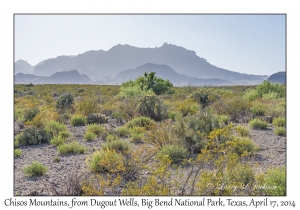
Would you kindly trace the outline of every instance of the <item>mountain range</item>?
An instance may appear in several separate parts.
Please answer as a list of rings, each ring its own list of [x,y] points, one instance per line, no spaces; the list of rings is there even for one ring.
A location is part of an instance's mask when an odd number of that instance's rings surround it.
[[[127,45],[117,45],[106,51],[102,50],[96,51],[88,51],[84,53],[73,56],[60,56],[42,61],[35,66],[32,66],[25,61],[20,60],[15,63],[15,76],[19,73],[27,74],[31,74],[40,78],[40,79],[35,78],[35,81],[44,82],[49,81],[54,83],[65,82],[72,82],[71,80],[55,80],[54,74],[60,72],[66,72],[62,75],[66,76],[67,72],[73,72],[75,69],[79,75],[83,75],[80,80],[74,82],[88,82],[85,84],[91,84],[90,82],[98,84],[120,84],[125,81],[129,80],[133,80],[146,72],[155,71],[157,76],[170,80],[175,86],[189,85],[249,85],[258,84],[269,77],[265,75],[258,75],[244,74],[217,67],[211,64],[204,59],[196,55],[194,51],[188,50],[182,47],[165,43],[161,47],[151,48],[140,48]],[[17,78],[21,78],[20,74]]]

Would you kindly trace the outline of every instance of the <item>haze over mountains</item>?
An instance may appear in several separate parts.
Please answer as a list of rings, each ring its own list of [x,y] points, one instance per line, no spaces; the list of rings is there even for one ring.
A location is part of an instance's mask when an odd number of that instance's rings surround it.
[[[151,48],[140,48],[127,45],[117,45],[106,51],[101,50],[97,51],[90,51],[74,56],[60,56],[42,61],[33,67],[25,61],[18,60],[15,64],[15,74],[21,73],[28,74],[32,74],[40,78],[34,77],[34,82],[55,83],[70,84],[65,82],[81,82],[87,82],[84,84],[89,84],[93,83],[100,84],[120,84],[125,81],[133,80],[147,72],[155,71],[156,75],[165,79],[169,79],[175,86],[192,85],[247,85],[258,84],[269,77],[265,75],[254,75],[238,73],[217,67],[207,62],[204,58],[200,58],[194,51],[188,50],[182,47],[165,43],[161,47]],[[20,74],[15,82],[26,81],[22,77],[27,77],[26,82],[30,76],[25,76]],[[58,77],[54,76],[56,72],[65,72]],[[72,70],[76,70],[77,72],[75,80],[74,73]],[[69,78],[68,81],[60,78],[65,77]],[[81,74],[85,76],[77,76]]]

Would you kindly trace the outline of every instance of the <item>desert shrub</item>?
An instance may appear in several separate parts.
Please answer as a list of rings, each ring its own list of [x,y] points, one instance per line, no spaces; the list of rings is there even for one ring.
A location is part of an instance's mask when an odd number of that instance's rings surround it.
[[[284,127],[276,127],[274,131],[275,134],[279,136],[286,136],[286,128]]]
[[[118,95],[118,96],[122,98],[140,97],[142,96],[154,94],[155,93],[151,90],[147,90],[147,91],[142,90],[139,86],[130,86],[124,87],[126,86],[122,86],[120,87],[120,91]]]
[[[268,123],[257,118],[254,119],[249,122],[249,126],[254,129],[266,129],[268,127]]]
[[[124,127],[130,129],[134,127],[141,127],[150,128],[148,127],[155,124],[155,122],[153,120],[147,117],[141,116],[142,117],[135,118],[125,124]]]
[[[244,100],[239,97],[231,97],[231,98],[223,100],[223,108],[225,113],[223,114],[227,114],[230,115],[232,120],[235,120],[240,119],[245,116],[247,116],[250,106],[248,101]]]
[[[275,84],[265,80],[262,84],[258,85],[255,89],[252,89],[248,91],[247,90],[243,97],[243,98],[249,100],[254,100],[258,98],[274,98],[276,94],[276,98],[285,98],[286,96],[286,89],[284,85],[281,85],[277,83]]]
[[[66,93],[62,95],[57,99],[56,106],[56,108],[61,112],[65,111],[66,110],[71,108],[74,103],[74,97],[73,95],[69,93]]]
[[[235,129],[238,134],[242,137],[246,137],[249,136],[249,129],[247,127],[243,126],[237,126]]]
[[[278,98],[278,94],[274,92],[269,92],[271,93],[263,94],[262,97],[264,99],[277,99]]]
[[[44,166],[39,162],[37,161],[33,161],[31,164],[23,168],[23,172],[30,176],[41,176],[47,172],[48,170],[48,168]]]
[[[67,113],[64,113],[60,115],[58,119],[59,122],[62,123],[66,123],[67,120],[71,119],[71,114]]]
[[[139,87],[141,90],[146,92],[150,90],[154,92],[156,95],[160,95],[166,93],[172,93],[173,84],[168,80],[164,80],[155,76],[155,72],[147,73],[145,71],[144,76],[142,76],[138,77],[135,81],[129,81],[122,84],[121,89],[122,91],[122,87]]]
[[[102,138],[105,132],[106,134],[105,128],[100,125],[96,124],[92,124],[88,125],[86,130],[87,132],[91,132],[97,135],[98,136],[102,136]]]
[[[189,98],[193,98],[195,101],[204,106],[207,106],[209,102],[210,103],[218,99],[220,96],[214,92],[206,88],[199,88],[198,90],[192,93],[189,97]]]
[[[61,131],[61,133],[60,131],[58,136],[62,137],[64,139],[68,139],[71,135],[72,134],[68,131]]]
[[[144,141],[157,147],[161,148],[166,145],[174,144],[179,145],[181,140],[175,136],[171,136],[172,126],[170,119],[165,121],[160,123],[157,123],[149,127],[149,130],[144,134],[146,134],[144,140]]]
[[[74,115],[71,119],[71,125],[74,126],[84,126],[87,122],[87,118],[81,115]]]
[[[114,135],[114,133],[112,134],[108,134],[107,138],[106,136],[106,141],[109,142],[113,141],[118,139],[117,136]]]
[[[85,139],[89,141],[94,140],[98,137],[97,136],[95,133],[88,131],[87,131],[84,136],[84,140]]]
[[[282,127],[286,125],[286,118],[282,117],[277,117],[276,119],[275,117],[272,123],[273,125],[278,127]]]
[[[216,115],[216,116],[219,121],[219,123],[226,125],[230,124],[229,123],[229,117],[225,115]]]
[[[233,169],[227,171],[227,175],[230,180],[232,183],[236,182],[243,183],[244,187],[245,186],[251,182],[254,182],[255,180],[255,173],[253,169],[247,164],[242,164],[238,163]]]
[[[257,151],[259,147],[252,142],[249,138],[241,137],[236,137],[232,139],[234,140],[228,141],[225,144],[227,149],[231,150],[230,151],[235,153],[239,155],[240,156],[248,156],[252,154]]]
[[[58,163],[59,162],[62,160],[57,156],[54,158],[54,162]]]
[[[45,127],[45,132],[46,130],[47,134],[49,134],[52,136],[50,137],[58,136],[60,132],[65,131],[67,131],[67,128],[65,124],[62,124],[58,122],[54,121],[51,121],[47,123]]]
[[[29,108],[24,110],[24,122],[30,121],[40,112],[38,108],[36,107],[32,108]]]
[[[130,135],[130,130],[128,128],[122,127],[120,127],[116,129],[116,133],[121,137],[129,137]]]
[[[175,116],[180,112],[176,111],[170,111],[168,115],[168,118],[172,120],[175,120]]]
[[[166,145],[165,147],[164,145],[158,153],[158,158],[161,158],[166,155],[169,157],[173,164],[174,163],[178,163],[182,161],[188,157],[188,150],[182,146],[176,145]]]
[[[256,116],[264,116],[266,115],[267,107],[265,104],[259,103],[255,103],[250,109],[251,112]]]
[[[50,143],[50,144],[58,146],[59,145],[60,145],[64,144],[66,140],[60,136],[55,136],[49,141]]]
[[[18,157],[22,155],[22,150],[20,149],[14,149],[14,157]]]
[[[182,116],[187,116],[190,112],[190,114],[194,114],[197,113],[199,106],[194,100],[195,99],[190,98],[188,99],[187,99],[181,103],[180,104],[177,108],[177,111],[182,113],[184,115]]]
[[[137,133],[138,134],[142,134],[146,132],[146,128],[144,127],[133,127],[129,129],[131,135],[132,134]]]
[[[134,143],[139,143],[143,140],[144,136],[142,133],[132,133],[131,136],[131,141]]]
[[[26,129],[15,137],[15,147],[17,147],[27,145],[35,145],[44,141],[45,142],[49,140],[50,139],[50,135],[48,135],[44,129],[45,128],[37,128],[34,126],[32,126]]]
[[[111,150],[108,149],[104,150],[100,150],[95,152],[89,156],[86,160],[87,165],[90,167],[93,172],[102,173],[118,173],[123,172],[126,170],[124,162],[124,158],[122,154],[118,153],[114,150]]]
[[[115,137],[111,138],[112,136],[113,135],[109,135],[107,139],[107,142],[102,145],[102,148],[105,149],[114,150],[118,152],[124,152],[128,150],[129,150],[130,146],[130,143],[127,141],[121,140]]]
[[[248,89],[245,93],[243,97],[243,99],[249,100],[252,101],[259,97],[259,96],[258,92],[254,89]]]
[[[83,152],[87,151],[87,147],[83,146],[82,146],[76,141],[68,143],[65,144],[62,144],[57,147],[58,151],[60,154],[77,153],[85,153]]]
[[[75,108],[76,106],[76,113],[82,115],[86,116],[90,114],[98,112],[97,111],[97,103],[98,103],[97,101],[90,98],[83,98],[83,99],[76,103]]]
[[[108,117],[106,115],[98,113],[90,113],[92,114],[88,114],[87,117],[87,123],[90,124],[95,124],[95,123],[99,124],[106,123],[108,121]]]
[[[265,189],[265,191],[267,195],[278,196],[286,196],[286,172],[284,167],[279,167],[275,168],[269,168],[265,176],[264,183],[269,187]]]
[[[167,116],[167,108],[165,104],[159,99],[159,97],[153,94],[154,95],[146,95],[140,98],[138,102],[138,108],[137,106],[138,111],[142,116],[146,116],[156,121],[160,121],[166,118]]]

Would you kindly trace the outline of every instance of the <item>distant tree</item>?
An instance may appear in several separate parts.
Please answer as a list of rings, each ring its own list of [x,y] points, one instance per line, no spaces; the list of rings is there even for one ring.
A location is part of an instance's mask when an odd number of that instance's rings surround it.
[[[130,87],[137,86],[143,91],[147,91],[152,90],[156,95],[160,95],[165,93],[167,92],[171,92],[172,87],[173,89],[173,84],[168,80],[164,80],[161,78],[155,76],[155,72],[147,73],[145,71],[144,76],[142,76],[138,77],[135,81],[129,81],[122,84],[123,87]]]

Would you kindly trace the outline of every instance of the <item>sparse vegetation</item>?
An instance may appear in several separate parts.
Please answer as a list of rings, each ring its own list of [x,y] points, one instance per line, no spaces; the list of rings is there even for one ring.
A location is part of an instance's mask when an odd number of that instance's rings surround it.
[[[30,150],[38,149],[38,154],[30,153],[30,158],[39,160],[37,155],[47,155],[50,161],[62,174],[71,169],[80,171],[87,166],[88,179],[76,179],[76,189],[71,188],[72,182],[65,179],[57,180],[59,188],[49,183],[47,193],[54,195],[103,195],[114,196],[118,195],[131,196],[137,195],[144,196],[247,196],[286,195],[285,168],[273,168],[272,162],[282,167],[283,162],[274,161],[275,156],[267,156],[260,146],[261,139],[258,135],[263,134],[266,140],[276,140],[276,144],[270,146],[282,149],[284,138],[274,135],[286,135],[286,111],[285,86],[265,83],[257,86],[205,87],[173,87],[162,81],[164,88],[151,84],[158,81],[153,74],[148,74],[137,80],[121,85],[34,85],[30,86],[15,85],[14,98],[14,119],[15,125],[14,150],[15,160],[19,165],[27,158]],[[248,189],[220,189],[220,183],[230,186],[248,186]],[[254,188],[263,185],[273,185],[278,187],[267,190]],[[59,155],[42,153],[48,150],[58,149]],[[27,175],[34,176],[42,175],[48,171],[34,173],[34,168]],[[42,145],[47,141],[56,146]],[[277,155],[281,158],[284,152]],[[67,189],[60,189],[64,185]],[[84,140],[97,140],[88,142]],[[270,125],[270,129],[264,129]],[[14,170],[20,170],[19,166]]]

